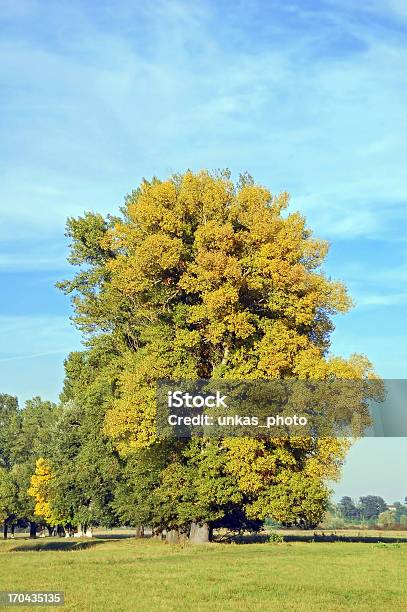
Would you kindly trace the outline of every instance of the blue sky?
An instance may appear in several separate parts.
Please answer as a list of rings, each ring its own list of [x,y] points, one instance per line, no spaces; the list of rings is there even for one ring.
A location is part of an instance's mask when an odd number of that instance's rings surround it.
[[[407,378],[405,317],[407,300],[406,180],[407,6],[404,0],[298,0],[290,2],[237,0],[132,2],[123,0],[59,2],[0,0],[0,222],[0,267],[2,294],[0,305],[0,389],[25,399],[36,394],[56,400],[61,387],[64,355],[80,347],[80,337],[69,322],[70,309],[67,299],[53,288],[54,282],[71,274],[65,260],[67,248],[63,233],[66,218],[90,210],[114,212],[143,176],[162,176],[189,168],[230,168],[235,176],[245,169],[274,192],[284,189],[292,193],[292,208],[304,212],[316,234],[332,242],[326,272],[348,284],[357,305],[352,312],[337,319],[332,350],[338,354],[366,353],[384,378]],[[378,493],[392,501],[407,495],[399,476],[407,470],[407,440],[363,440],[351,451],[336,495]]]

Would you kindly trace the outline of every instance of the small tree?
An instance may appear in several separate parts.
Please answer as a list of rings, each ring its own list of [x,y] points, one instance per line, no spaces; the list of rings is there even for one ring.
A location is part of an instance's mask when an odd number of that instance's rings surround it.
[[[388,511],[381,512],[378,517],[377,522],[377,524],[384,527],[388,527],[392,526],[396,524],[395,516],[395,512],[394,511],[386,510]]]
[[[331,511],[327,511],[324,516],[320,526],[324,529],[342,529],[345,525],[345,520],[339,516],[335,515]]]
[[[407,527],[407,515],[402,515],[400,518],[399,524],[404,527]]]
[[[43,458],[39,458],[36,462],[36,469],[31,478],[31,485],[27,493],[35,499],[35,503],[34,514],[38,517],[42,519],[51,526],[55,526],[60,522],[54,512],[53,512],[51,500],[51,483],[54,477],[50,466]]]
[[[395,519],[396,523],[400,523],[400,520],[402,516],[407,515],[407,506],[399,502],[395,502],[394,504],[395,514]]]

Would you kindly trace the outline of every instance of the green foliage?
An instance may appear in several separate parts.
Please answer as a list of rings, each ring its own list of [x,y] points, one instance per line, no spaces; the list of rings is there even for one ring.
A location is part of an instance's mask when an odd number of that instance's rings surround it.
[[[0,466],[10,468],[14,460],[14,447],[20,425],[18,407],[18,401],[16,397],[5,394],[0,394]]]
[[[110,441],[101,432],[106,407],[114,395],[117,377],[120,367],[117,353],[109,336],[102,336],[96,340],[88,351],[72,353],[65,363],[66,375],[63,390],[61,394],[62,406],[57,424],[58,434],[49,445],[44,456],[49,462],[55,476],[50,487],[50,497],[49,502],[54,513],[63,524],[83,525],[94,524],[113,525],[117,519],[112,507],[115,487],[120,469],[119,461]]]
[[[160,474],[160,483],[153,493],[157,505],[160,509],[160,521],[166,528],[187,531],[191,523],[210,523],[215,527],[224,527],[234,531],[238,531],[245,527],[249,529],[258,529],[261,523],[250,520],[246,514],[245,509],[249,499],[240,489],[236,478],[232,476],[227,468],[228,454],[222,443],[216,440],[201,439],[195,438],[179,453],[177,460],[170,463]]]
[[[272,531],[269,535],[267,540],[269,543],[276,544],[281,544],[284,542],[284,538],[283,535],[279,534],[278,532]]]
[[[37,458],[48,449],[53,427],[58,415],[58,409],[55,404],[42,400],[38,397],[28,400],[23,408],[19,409],[17,399],[9,396],[0,395],[0,417],[1,421],[0,438],[0,465],[4,466],[5,471],[2,476],[3,482],[10,494],[7,503],[3,504],[3,520],[9,520],[13,517],[28,521],[36,521],[38,517],[34,513],[34,500],[28,493]],[[9,511],[9,516],[5,516],[7,507]]]
[[[0,467],[0,521],[4,521],[17,515],[18,511],[18,491],[16,483],[12,476],[10,471],[3,467]]]
[[[383,499],[379,496],[369,495],[364,497],[360,497],[359,502],[359,508],[360,516],[365,519],[377,519],[379,514],[387,510],[387,506]]]
[[[324,515],[320,527],[324,529],[341,529],[345,527],[345,520],[340,516],[338,516],[328,510]]]
[[[395,502],[394,504],[395,512],[395,519],[396,523],[401,523],[401,521],[402,517],[407,515],[407,505],[403,504],[399,502]]]
[[[350,520],[354,520],[360,518],[360,513],[358,508],[352,499],[348,496],[343,496],[338,505],[338,509],[343,518]]]

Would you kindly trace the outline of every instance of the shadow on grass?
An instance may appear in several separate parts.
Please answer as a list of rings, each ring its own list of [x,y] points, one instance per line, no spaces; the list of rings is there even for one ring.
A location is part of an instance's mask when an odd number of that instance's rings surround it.
[[[407,543],[407,539],[403,537],[370,536],[350,536],[330,534],[315,534],[310,535],[284,535],[284,541],[289,542],[340,542],[363,543]]]
[[[17,545],[9,550],[9,552],[36,552],[69,551],[77,551],[89,549],[104,543],[102,539],[87,541],[74,541],[70,539],[63,539],[56,541],[37,541],[29,544]]]
[[[309,533],[305,534],[295,534],[291,535],[287,534],[282,534],[283,542],[326,542],[324,543],[335,542],[364,543],[372,544],[381,543],[391,544],[394,543],[402,543],[407,544],[407,537],[366,536],[365,535],[351,536],[331,534],[326,534]],[[224,542],[232,542],[240,544],[265,543],[269,540],[269,534],[252,534],[250,535],[243,535],[231,537],[226,540],[217,540]]]
[[[136,538],[135,534],[129,533],[125,533],[127,534],[94,534],[93,538],[95,539],[110,540],[118,540],[134,538],[138,539],[142,539],[143,538]],[[145,534],[144,539],[146,539],[150,537],[151,536]]]

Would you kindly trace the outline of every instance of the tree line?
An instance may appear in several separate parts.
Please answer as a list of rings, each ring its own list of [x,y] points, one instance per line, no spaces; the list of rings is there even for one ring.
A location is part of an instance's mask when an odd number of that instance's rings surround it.
[[[158,538],[164,531],[171,542],[187,537],[194,541],[208,540],[215,528],[258,529],[267,516],[285,525],[312,527],[319,523],[327,507],[330,493],[328,481],[338,477],[349,443],[335,437],[222,438],[159,439],[156,427],[155,387],[158,380],[232,379],[377,380],[366,356],[337,357],[330,354],[330,336],[333,329],[332,315],[348,311],[352,303],[343,285],[328,278],[321,269],[328,250],[327,242],[315,238],[300,213],[288,212],[288,193],[274,195],[244,174],[235,185],[227,172],[188,172],[163,180],[145,181],[127,197],[118,217],[89,213],[67,221],[67,235],[71,242],[69,260],[79,271],[57,286],[72,298],[75,322],[84,337],[84,350],[70,354],[65,363],[65,380],[58,405],[35,398],[19,409],[15,398],[1,395],[0,482],[0,514],[6,529],[17,521],[29,521],[34,534],[35,522],[70,530],[96,525],[150,526]],[[366,397],[358,425],[369,423]]]
[[[397,526],[401,528],[407,528],[407,496],[404,500],[404,503],[397,501],[390,505],[386,504],[382,497],[374,495],[369,495],[365,496],[361,496],[357,502],[348,496],[344,496],[337,505],[333,507],[337,515],[350,523],[369,526],[377,526],[390,527]]]

